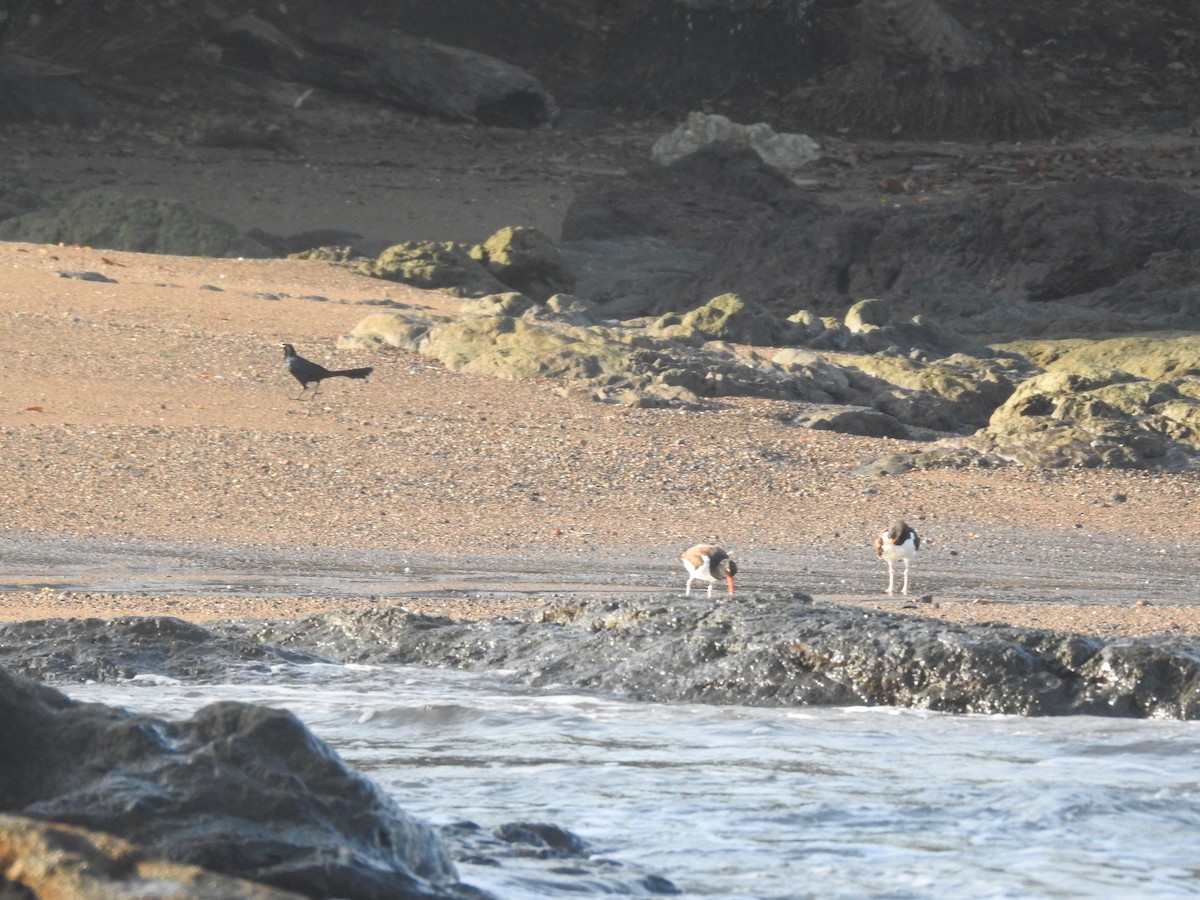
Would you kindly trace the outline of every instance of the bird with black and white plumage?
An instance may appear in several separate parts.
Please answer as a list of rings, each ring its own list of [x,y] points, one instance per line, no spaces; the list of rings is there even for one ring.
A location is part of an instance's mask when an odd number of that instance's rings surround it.
[[[722,579],[726,582],[728,594],[733,595],[735,587],[734,577],[738,570],[738,566],[727,551],[717,545],[702,543],[693,546],[681,553],[680,560],[689,574],[684,595],[689,596],[693,581],[699,580],[708,582],[707,596],[712,597],[714,584]]]
[[[366,379],[373,371],[373,367],[365,367],[341,370],[330,370],[321,365],[298,355],[292,344],[284,342],[282,346],[286,365],[289,371],[302,386],[302,391],[296,399],[302,399],[310,384],[315,385],[311,396],[315,397],[319,390],[321,380],[333,377],[343,377],[355,379]]]
[[[886,594],[894,595],[895,563],[900,562],[904,563],[903,580],[901,593],[908,595],[909,567],[921,545],[921,539],[915,530],[902,520],[897,520],[876,538],[874,545],[876,555],[888,564],[889,578]]]

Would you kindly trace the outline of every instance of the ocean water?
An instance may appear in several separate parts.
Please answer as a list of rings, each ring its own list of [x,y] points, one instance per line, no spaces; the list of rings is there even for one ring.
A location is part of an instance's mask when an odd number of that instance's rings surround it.
[[[67,687],[70,696],[181,719],[208,702],[229,698],[290,709],[347,761],[389,791],[404,809],[439,825],[471,820],[486,829],[514,821],[552,822],[581,836],[614,877],[518,860],[495,866],[459,864],[461,879],[510,900],[652,895],[632,874],[643,872],[671,880],[683,898],[1035,898],[1200,896],[1200,723],[1076,717],[959,716],[884,708],[777,709],[653,704],[513,685],[501,676],[399,667],[324,666],[286,667],[255,683],[196,686],[159,679]]]

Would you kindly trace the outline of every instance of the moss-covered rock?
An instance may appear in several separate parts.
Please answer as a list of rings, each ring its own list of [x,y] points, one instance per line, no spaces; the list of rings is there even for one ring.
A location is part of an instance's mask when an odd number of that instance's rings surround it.
[[[109,189],[97,189],[80,193],[59,207],[43,209],[0,221],[0,239],[46,243],[63,243],[126,251],[202,257],[242,257],[263,258],[273,255],[266,247],[241,234],[232,224],[197,211],[177,201],[130,197]]]
[[[567,329],[550,327],[522,318],[497,316],[459,319],[431,330],[421,347],[422,352],[438,359],[450,369],[508,378],[559,377],[574,379],[594,379],[606,376],[624,378],[632,374],[635,367],[630,345],[611,339],[600,329]]]
[[[337,349],[364,349],[395,348],[418,352],[421,342],[433,326],[430,317],[399,312],[380,312],[369,316],[357,323],[349,333],[338,339]]]
[[[912,425],[943,431],[961,431],[965,427],[982,427],[988,423],[993,413],[1013,392],[1017,373],[1010,373],[1007,362],[960,355],[929,363],[907,357],[877,354],[869,356],[855,355],[839,355],[833,358],[840,364],[893,387],[893,391],[878,390],[871,405]]]
[[[523,315],[536,307],[537,303],[531,298],[519,292],[511,291],[502,293],[489,295],[465,302],[460,309],[460,316],[504,316],[515,317]]]
[[[536,228],[518,226],[502,228],[492,235],[483,243],[470,248],[469,255],[480,262],[500,282],[542,303],[557,293],[568,293],[575,288],[575,277],[553,240]]]
[[[847,312],[844,319],[844,325],[853,333],[861,333],[888,325],[891,321],[891,313],[889,305],[880,299],[865,299],[854,304]]]
[[[1014,342],[998,346],[1002,349],[1022,354],[1038,367],[1066,371],[1072,371],[1100,367],[1119,369],[1144,378],[1160,380],[1200,374],[1200,334],[1163,333],[1138,335],[1099,340],[1071,339]]]
[[[993,415],[985,433],[979,436],[983,447],[1001,457],[1032,467],[1074,466],[1136,468],[1155,466],[1176,470],[1197,469],[1200,456],[1200,401],[1184,394],[1172,383],[1145,379],[1117,369],[1081,365],[1069,370],[1056,368],[1026,380]]]
[[[478,260],[472,258],[467,248],[454,242],[415,241],[397,244],[385,249],[375,260],[361,260],[354,267],[362,274],[432,290],[441,290],[463,297],[479,297],[507,292],[507,286],[494,277]]]
[[[746,301],[736,294],[728,293],[713,298],[706,303],[683,314],[668,314],[660,317],[649,327],[651,332],[664,338],[696,343],[717,340],[764,346],[785,344],[799,331],[793,324],[777,318],[760,305]]]

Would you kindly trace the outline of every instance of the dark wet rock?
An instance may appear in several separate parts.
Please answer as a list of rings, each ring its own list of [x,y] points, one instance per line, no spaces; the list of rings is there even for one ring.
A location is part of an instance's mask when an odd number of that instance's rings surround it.
[[[63,243],[137,252],[216,257],[267,257],[272,254],[266,247],[239,233],[233,225],[202,213],[176,201],[130,197],[110,189],[96,189],[79,194],[57,207],[48,207],[0,222],[0,239],[46,243]]]
[[[717,142],[666,166],[647,166],[622,177],[598,180],[581,188],[565,214],[561,235],[566,255],[578,273],[581,293],[597,281],[600,293],[593,297],[628,316],[662,314],[695,307],[697,298],[739,291],[731,280],[727,286],[701,290],[685,289],[696,277],[723,256],[733,230],[766,216],[803,217],[812,210],[825,208],[792,184],[785,174],[765,163],[753,149]],[[605,259],[625,262],[617,278],[605,264]],[[762,303],[764,293],[758,290],[751,299]],[[792,313],[771,307],[782,316]],[[590,279],[589,268],[600,274]]]
[[[95,704],[79,704],[53,689],[0,671],[0,717],[5,723],[5,738],[0,747],[0,811],[107,832],[140,846],[147,855],[260,882],[313,897],[378,898],[445,898],[465,895],[442,842],[429,826],[403,812],[378,787],[352,771],[288,711],[222,701],[204,707],[187,720],[167,721]]]
[[[1165,638],[1106,641],[1072,634],[988,624],[966,626],[869,610],[819,605],[803,594],[755,594],[720,604],[674,597],[557,602],[515,618],[458,623],[411,615],[398,609],[324,615],[293,623],[253,623],[232,628],[253,639],[299,647],[346,661],[450,666],[478,670],[505,670],[530,685],[560,685],[618,693],[641,701],[726,703],[772,706],[839,705],[891,705],[961,713],[1084,714],[1194,718],[1200,716],[1200,655],[1190,643]]]
[[[684,115],[719,98],[740,110],[763,110],[763,97],[777,93],[786,94],[821,69],[820,35],[816,34],[821,17],[809,6],[775,0],[744,2],[740,0],[646,0],[613,10],[613,16],[604,18],[603,39],[597,49],[592,96],[603,105],[616,106],[654,116],[667,112]]]
[[[579,835],[553,823],[520,821],[505,823],[486,829],[473,821],[460,821],[438,828],[456,861],[464,864],[519,867],[536,872],[535,877],[546,886],[537,896],[568,895],[613,895],[620,896],[639,895],[638,888],[664,894],[680,892],[670,880],[596,854]],[[537,865],[529,867],[530,860],[538,861]]]
[[[496,232],[483,243],[470,249],[470,255],[481,262],[499,281],[539,302],[545,302],[551,295],[571,292],[575,286],[574,276],[554,242],[537,228],[518,226],[504,228]]]
[[[597,239],[655,238],[708,253],[724,245],[730,231],[771,213],[800,220],[817,211],[829,209],[793,184],[785,174],[767,163],[751,148],[718,142],[704,147],[666,166],[646,165],[620,177],[598,180],[582,187],[565,214],[561,237],[564,242]],[[723,292],[715,289],[709,296]]]
[[[150,897],[176,897],[191,900],[301,900],[305,895],[210,872],[197,866],[185,865],[153,858],[137,846],[105,833],[17,816],[0,814],[0,870],[6,874],[0,881],[0,898],[7,900],[33,900],[37,898],[72,898],[76,900],[145,900]]]
[[[559,826],[548,823],[514,822],[501,825],[495,831],[496,836],[507,843],[524,845],[533,849],[540,854],[558,857],[582,856],[587,852],[588,844],[577,835]]]
[[[218,638],[205,628],[173,617],[120,617],[106,620],[64,618],[0,623],[0,664],[10,672],[41,681],[56,682],[110,681],[159,676],[220,681],[237,673],[244,677],[257,673],[264,675],[276,664],[319,661],[304,652],[283,651],[239,638]]]

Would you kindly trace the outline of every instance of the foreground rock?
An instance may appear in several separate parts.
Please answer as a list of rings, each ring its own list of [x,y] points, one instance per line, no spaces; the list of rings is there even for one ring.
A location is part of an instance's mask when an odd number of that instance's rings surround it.
[[[300,900],[304,895],[212,873],[201,868],[153,859],[137,846],[103,833],[20,817],[0,814],[0,870],[6,874],[0,881],[0,897],[70,898],[74,900],[145,900],[149,897],[175,897],[190,900]],[[18,887],[29,893],[18,894]]]
[[[289,712],[233,702],[210,704],[185,721],[169,722],[95,704],[76,703],[57,691],[0,671],[0,716],[6,727],[0,754],[0,811],[110,833],[140,846],[147,858],[160,858],[271,885],[312,897],[443,899],[477,894],[460,884],[444,845],[430,826],[406,814],[370,782],[352,771]]]

